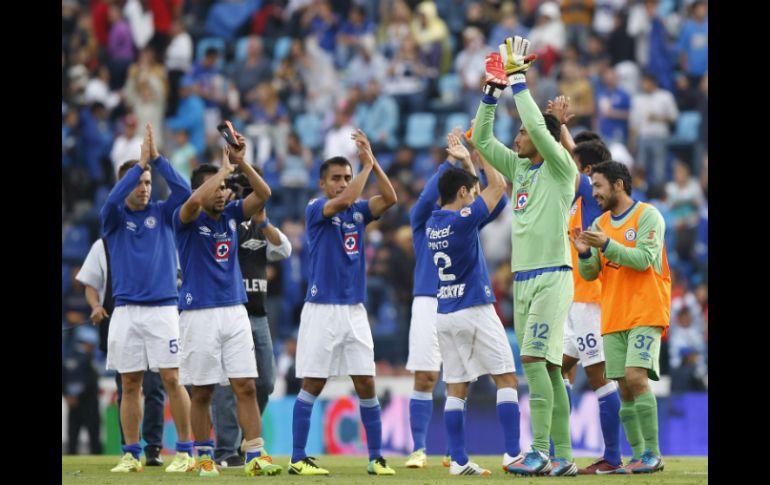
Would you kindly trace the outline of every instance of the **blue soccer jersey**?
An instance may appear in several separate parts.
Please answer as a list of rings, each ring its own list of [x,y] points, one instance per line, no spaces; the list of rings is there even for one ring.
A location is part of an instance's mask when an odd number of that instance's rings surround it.
[[[432,254],[432,259],[438,270],[438,313],[443,314],[455,312],[465,308],[496,302],[491,286],[490,280],[479,237],[479,228],[486,221],[490,214],[483,199],[478,196],[473,203],[457,211],[443,210],[435,210],[426,225],[427,244]]]
[[[440,209],[436,202],[439,197],[438,182],[442,174],[448,169],[454,166],[446,160],[426,183],[422,192],[410,211],[410,220],[413,237],[413,244],[415,255],[415,265],[413,291],[413,296],[421,296],[436,297],[438,286],[438,275],[436,267],[433,262],[433,255],[429,249],[425,231],[425,226],[433,211]],[[500,201],[489,216],[482,224],[479,229],[496,218],[507,205],[508,197],[503,195]]]
[[[131,212],[124,200],[137,186],[144,171],[139,165],[130,168],[110,193],[100,213],[103,234],[109,248],[112,279],[112,291],[116,307],[128,304],[152,306],[174,305],[178,299],[176,271],[177,263],[172,220],[172,214],[191,194],[190,184],[176,172],[165,158],[161,157],[151,162],[168,183],[171,193],[166,201],[150,202],[144,210]]]
[[[238,226],[244,219],[242,199],[227,204],[219,219],[214,221],[203,210],[194,222],[183,224],[180,219],[181,208],[176,210],[173,218],[177,245],[182,273],[182,284],[179,296],[178,306],[180,310],[200,309],[245,304],[247,300],[237,253],[238,243]]]
[[[309,269],[308,280],[308,288],[305,301],[314,303],[335,304],[356,304],[365,302],[366,291],[365,284],[365,251],[364,236],[365,226],[375,219],[370,211],[367,199],[357,201],[348,209],[337,213],[330,217],[325,217],[322,209],[329,199],[325,196],[309,201],[306,210],[306,232],[308,239]]]
[[[590,228],[596,218],[600,216],[603,212],[594,198],[592,194],[592,183],[590,177],[588,175],[580,173],[580,180],[578,189],[576,193],[575,200],[581,197],[582,211],[582,229],[585,230]],[[570,212],[574,213],[574,209]]]

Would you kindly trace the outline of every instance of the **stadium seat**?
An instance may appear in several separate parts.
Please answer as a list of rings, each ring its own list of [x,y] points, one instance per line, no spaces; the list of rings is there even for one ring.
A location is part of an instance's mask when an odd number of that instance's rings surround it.
[[[90,250],[89,231],[87,226],[78,224],[65,227],[63,232],[62,251],[62,259],[72,263],[79,264],[84,260]]]
[[[511,147],[513,143],[513,139],[515,138],[513,131],[513,119],[509,116],[499,116],[495,118],[494,131],[495,136],[500,142],[509,147]]]
[[[406,145],[414,149],[426,149],[432,147],[436,141],[435,137],[435,133],[437,121],[435,114],[426,112],[422,113],[413,113],[408,117],[407,121],[405,141]]]
[[[281,61],[289,54],[292,42],[292,38],[287,36],[283,36],[276,39],[273,48],[272,56],[273,62],[273,70],[277,69]]]
[[[697,140],[701,119],[701,115],[696,111],[685,111],[680,114],[676,124],[676,131],[674,137],[669,141],[676,143],[693,143]]]
[[[248,51],[248,36],[244,36],[239,38],[236,42],[235,46],[235,50],[234,61],[237,63],[244,61],[246,59]]]
[[[461,95],[462,89],[459,77],[456,73],[448,73],[441,76],[438,80],[438,90],[439,94],[438,99],[431,102],[431,109],[435,111],[452,111],[461,109]]]
[[[456,112],[450,114],[446,119],[444,130],[444,134],[448,133],[456,127],[460,127],[460,128],[464,133],[470,126],[470,119],[469,115],[463,112]]]
[[[321,134],[321,121],[319,117],[311,113],[305,113],[300,115],[295,119],[294,128],[300,139],[302,145],[309,149],[314,150],[320,147],[323,141]]]
[[[219,51],[219,55],[216,66],[220,71],[223,67],[226,50],[226,45],[223,39],[216,37],[207,37],[199,40],[199,41],[196,47],[196,61],[200,62],[203,59],[205,51],[210,47],[214,47]]]

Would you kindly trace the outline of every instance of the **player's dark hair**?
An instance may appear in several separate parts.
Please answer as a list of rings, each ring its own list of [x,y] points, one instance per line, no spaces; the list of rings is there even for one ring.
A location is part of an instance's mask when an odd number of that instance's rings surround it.
[[[611,159],[611,153],[602,141],[594,139],[595,140],[584,141],[576,145],[572,153],[580,159],[581,170],[585,168]]]
[[[342,166],[346,166],[350,167],[352,172],[352,166],[348,159],[344,157],[340,156],[335,156],[323,162],[320,168],[320,179],[324,179],[327,171],[328,171],[331,165]]]
[[[119,167],[118,174],[118,180],[122,179],[128,171],[134,166],[138,164],[138,160],[130,160],[125,162]],[[144,171],[149,171],[151,166],[147,165]]]
[[[551,134],[557,142],[560,142],[561,130],[561,123],[555,115],[548,113],[544,113],[543,116],[545,121],[546,127]]]
[[[610,184],[614,185],[617,180],[623,180],[624,190],[630,197],[632,191],[631,180],[631,176],[627,167],[623,164],[612,160],[610,160],[597,164],[592,167],[592,174],[602,173]]]
[[[574,143],[578,144],[586,141],[595,140],[601,140],[601,136],[597,132],[590,130],[584,130],[579,133],[573,137]]]
[[[216,174],[219,170],[219,168],[211,164],[201,164],[194,170],[191,176],[191,189],[195,190],[203,184],[206,175],[212,175]]]
[[[439,180],[438,185],[440,197],[440,205],[443,206],[451,203],[455,201],[457,197],[457,192],[463,187],[470,191],[478,181],[478,177],[471,174],[462,169],[456,168],[450,168],[443,173]]]

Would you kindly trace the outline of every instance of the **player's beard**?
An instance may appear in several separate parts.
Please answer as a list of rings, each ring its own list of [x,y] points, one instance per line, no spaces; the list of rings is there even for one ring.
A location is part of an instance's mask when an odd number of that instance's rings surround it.
[[[616,191],[613,188],[608,196],[609,197],[604,198],[603,205],[601,202],[599,203],[600,207],[603,211],[613,210],[618,203]]]

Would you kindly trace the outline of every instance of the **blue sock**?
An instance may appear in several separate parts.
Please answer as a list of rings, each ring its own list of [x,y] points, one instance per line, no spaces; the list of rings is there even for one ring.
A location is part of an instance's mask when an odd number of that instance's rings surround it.
[[[520,415],[517,390],[510,388],[502,388],[497,390],[497,413],[503,432],[506,453],[513,457],[517,456],[520,452],[520,446],[519,442],[520,436]]]
[[[261,456],[261,452],[259,451],[255,451],[251,452],[246,452],[246,461],[247,463],[252,459],[256,457],[260,457]]]
[[[316,397],[302,389],[295,401],[293,412],[292,431],[293,437],[293,448],[291,461],[296,462],[306,457],[305,449],[309,432],[311,414]]]
[[[411,430],[414,443],[414,451],[426,448],[426,441],[428,425],[432,415],[432,410],[433,404],[432,397],[432,393],[426,392],[413,391],[409,405]]]
[[[214,440],[209,439],[204,441],[194,441],[194,446],[197,450],[199,458],[201,456],[207,455],[213,459],[214,455],[214,444],[215,446]]]
[[[464,432],[465,412],[464,414],[465,401],[459,398],[448,396],[446,401],[444,413],[444,420],[448,438],[451,460],[461,465],[466,465],[469,459],[465,449],[465,436]]]
[[[381,409],[380,404],[376,396],[369,399],[359,399],[361,418],[365,429],[369,454],[369,461],[373,460],[381,456],[381,437],[382,433],[381,416]]]
[[[131,453],[135,459],[139,460],[142,450],[140,443],[136,442],[138,443],[122,445],[122,449],[123,453]]]
[[[569,402],[570,412],[572,411],[574,407],[572,391],[572,386],[569,380],[570,379],[565,378],[564,381],[565,386]]]
[[[601,428],[605,444],[605,450],[604,457],[611,465],[617,465],[621,464],[620,433],[621,423],[619,413],[621,405],[615,382],[611,382],[596,391],[599,403]]]
[[[193,449],[193,441],[176,441],[176,451],[179,452],[185,452],[189,454],[190,455],[192,455]]]

